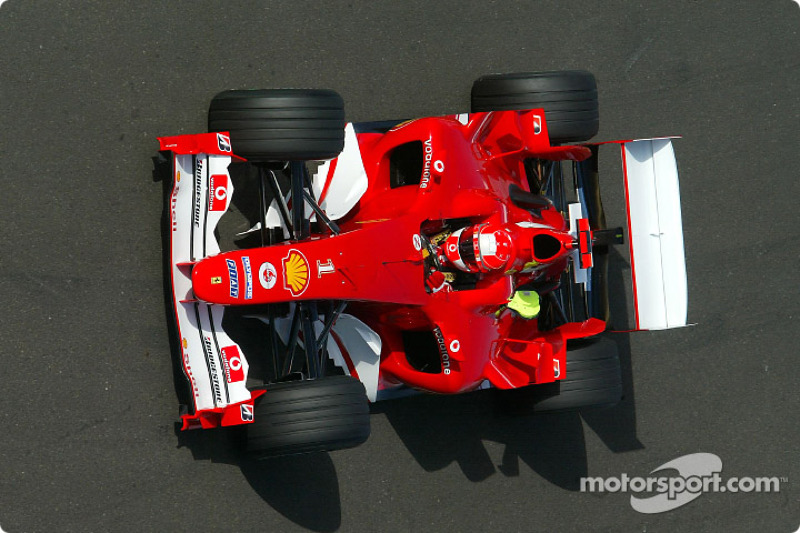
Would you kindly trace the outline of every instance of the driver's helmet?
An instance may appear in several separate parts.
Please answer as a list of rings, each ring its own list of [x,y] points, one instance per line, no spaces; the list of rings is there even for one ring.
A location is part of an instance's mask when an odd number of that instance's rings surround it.
[[[444,244],[445,257],[457,269],[467,272],[486,272],[500,269],[506,266],[513,255],[514,249],[513,240],[511,236],[503,227],[480,224],[466,227],[458,230],[448,237]]]

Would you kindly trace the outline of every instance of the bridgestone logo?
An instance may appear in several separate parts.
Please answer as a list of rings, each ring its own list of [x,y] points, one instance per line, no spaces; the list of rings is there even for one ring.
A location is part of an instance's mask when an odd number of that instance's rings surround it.
[[[209,337],[203,337],[203,342],[210,371],[215,403],[219,405],[223,404],[222,394],[216,362],[211,340]]]
[[[229,138],[226,136],[221,134],[217,134],[218,143],[218,147],[220,151],[227,152],[231,152],[231,147]]]
[[[202,196],[203,182],[203,159],[197,159],[194,178],[195,178],[195,197],[194,220],[195,226],[200,227],[200,214],[203,204],[201,196]]]

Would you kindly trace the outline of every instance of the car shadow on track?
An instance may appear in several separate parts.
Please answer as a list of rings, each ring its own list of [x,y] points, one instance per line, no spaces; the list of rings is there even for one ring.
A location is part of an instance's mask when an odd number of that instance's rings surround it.
[[[185,447],[191,450],[194,460],[235,465],[239,467],[250,486],[271,508],[293,522],[312,531],[327,532],[339,530],[341,524],[341,509],[338,477],[333,463],[328,453],[317,453],[260,460],[252,458],[244,453],[244,433],[241,427],[225,428],[213,430],[180,431],[180,425],[176,423],[175,430],[179,447]]]
[[[479,482],[498,472],[507,476],[518,476],[521,461],[552,483],[564,489],[576,491],[580,489],[580,478],[589,475],[584,432],[586,427],[592,430],[613,453],[620,453],[644,448],[636,435],[635,408],[629,333],[607,333],[619,347],[624,397],[615,407],[562,413],[519,415],[526,412],[525,406],[509,406],[501,391],[489,390],[451,397],[422,395],[373,405],[373,412],[384,414],[416,461],[427,471],[439,470],[456,461],[469,481]],[[619,254],[612,250],[609,265],[609,294],[620,295],[626,294],[628,262]],[[629,304],[624,297],[611,302],[612,316],[621,317],[610,329],[627,329]],[[501,460],[495,465],[483,441],[496,442],[505,445]]]
[[[521,416],[500,412],[495,391],[482,391],[474,394],[455,397],[438,397],[422,396],[389,402],[375,410],[384,414],[416,461],[427,471],[437,471],[456,461],[468,481],[479,482],[496,473],[512,477],[520,474],[520,461],[552,483],[567,490],[577,491],[580,487],[580,478],[589,475],[584,433],[584,421],[615,453],[642,448],[641,444],[624,424],[630,407],[627,400],[612,408],[575,412]],[[499,464],[495,462],[488,452],[485,440],[505,445]]]

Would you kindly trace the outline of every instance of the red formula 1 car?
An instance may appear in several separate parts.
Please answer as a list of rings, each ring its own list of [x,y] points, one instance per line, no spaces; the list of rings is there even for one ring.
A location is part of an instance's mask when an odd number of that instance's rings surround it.
[[[605,330],[609,311],[605,274],[608,247],[622,242],[623,229],[606,228],[598,181],[598,144],[567,144],[588,141],[599,128],[595,78],[581,71],[485,76],[472,85],[472,113],[404,121],[345,124],[342,99],[333,91],[305,90],[228,91],[215,96],[210,107],[208,134],[161,138],[161,149],[172,153],[174,184],[169,203],[171,227],[171,283],[183,365],[194,400],[183,412],[184,429],[248,424],[248,449],[267,455],[345,448],[363,442],[369,434],[368,403],[416,391],[450,394],[491,387],[506,389],[529,387],[547,392],[532,399],[539,411],[617,403],[622,393],[616,345],[598,336]],[[613,142],[622,149],[637,329],[658,329],[685,325],[687,297],[677,172],[670,138]],[[229,163],[247,161],[250,198],[258,197],[252,228],[239,236],[252,244],[220,252],[217,225],[236,203]],[[245,324],[256,330],[256,341],[235,339]]]

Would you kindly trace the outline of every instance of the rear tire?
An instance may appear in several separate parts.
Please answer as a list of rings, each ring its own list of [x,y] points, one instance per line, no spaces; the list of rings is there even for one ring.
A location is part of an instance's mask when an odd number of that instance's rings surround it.
[[[556,382],[529,386],[524,388],[497,392],[502,394],[502,404],[505,410],[519,414],[570,411],[591,407],[612,406],[618,403],[622,398],[623,393],[620,364],[617,345],[609,339],[600,337],[589,341],[575,348],[568,349],[565,379]]]
[[[254,422],[247,426],[247,451],[261,457],[268,457],[344,449],[354,447],[366,441],[370,432],[369,406],[363,384],[351,376],[331,376],[313,380],[278,383],[265,386],[266,392],[255,401]]]
[[[558,143],[589,141],[599,130],[599,110],[595,77],[590,72],[577,70],[530,73],[495,74],[484,76],[474,82],[471,94],[472,112],[530,109],[543,108],[551,142]]]
[[[334,158],[342,151],[344,142],[344,104],[340,95],[332,90],[290,89],[273,89],[269,90],[232,90],[219,93],[211,101],[208,117],[208,127],[211,132],[230,131],[233,152],[253,162],[323,160]]]

